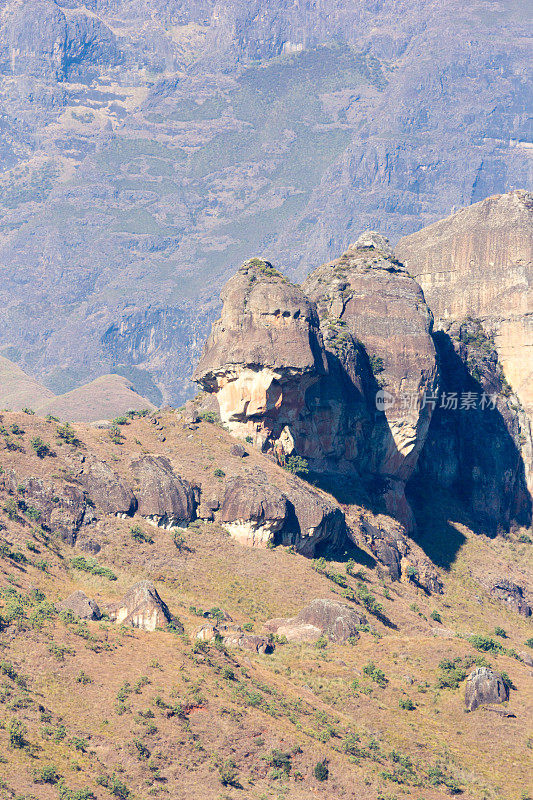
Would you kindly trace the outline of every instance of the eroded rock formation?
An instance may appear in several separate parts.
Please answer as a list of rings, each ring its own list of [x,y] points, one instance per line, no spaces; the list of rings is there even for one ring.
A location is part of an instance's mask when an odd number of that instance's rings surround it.
[[[136,495],[138,503],[138,512],[149,522],[159,527],[171,528],[178,526],[186,526],[195,518],[195,508],[196,504],[193,487],[186,481],[175,474],[167,457],[146,455],[132,462],[131,469],[138,483],[136,490]]]
[[[149,631],[153,631],[157,628],[165,627],[168,623],[173,622],[175,626],[180,624],[172,617],[167,606],[161,598],[151,581],[143,580],[131,587],[120,602],[108,606],[107,611],[111,620],[118,624],[127,625]]]
[[[351,638],[359,639],[358,627],[367,623],[367,618],[357,610],[337,601],[329,599],[314,599],[294,617],[286,619],[272,619],[265,623],[266,630],[273,634],[286,637],[289,641],[310,642],[318,640],[324,634],[333,642],[343,644]]]
[[[86,594],[81,590],[77,590],[70,595],[64,600],[56,605],[61,610],[65,610],[73,612],[79,619],[97,620],[101,619],[102,615],[97,603],[93,600],[88,598]]]
[[[501,676],[486,667],[479,667],[468,676],[465,689],[465,705],[468,711],[473,711],[483,704],[496,704],[504,702],[509,699],[509,689]]]
[[[301,289],[290,284],[271,265],[258,259],[247,261],[222,291],[223,306],[221,319],[215,323],[194,376],[205,390],[216,395],[223,421],[235,435],[249,439],[284,463],[296,455],[307,459],[313,471],[380,479],[385,507],[412,529],[414,520],[403,492],[425,440],[432,409],[421,401],[425,393],[435,390],[437,375],[435,350],[431,335],[432,318],[420,288],[393,256],[386,239],[368,232],[339,259],[314,270]],[[376,394],[386,391],[384,404],[376,404]]]

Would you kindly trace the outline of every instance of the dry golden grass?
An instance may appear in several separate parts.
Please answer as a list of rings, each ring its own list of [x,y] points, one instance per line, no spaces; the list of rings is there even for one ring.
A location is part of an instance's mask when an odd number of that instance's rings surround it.
[[[56,539],[33,538],[30,526],[9,521],[0,509],[4,538],[34,561],[47,559],[48,571],[0,557],[0,584],[26,593],[37,587],[53,602],[80,588],[104,607],[140,578],[150,578],[185,628],[185,637],[165,631],[124,630],[107,622],[90,622],[86,627],[92,637],[55,617],[36,629],[27,619],[0,632],[0,661],[12,663],[17,673],[27,678],[27,690],[0,673],[0,770],[7,787],[0,796],[58,800],[58,786],[34,782],[34,772],[52,763],[71,791],[87,786],[99,800],[118,796],[96,782],[99,775],[115,776],[126,784],[133,798],[166,797],[181,800],[342,798],[436,800],[447,795],[445,785],[432,786],[427,773],[439,763],[444,774],[458,781],[464,800],[519,800],[528,790],[533,739],[529,725],[532,718],[531,667],[507,654],[483,654],[496,669],[507,672],[514,684],[505,718],[483,708],[467,715],[463,707],[464,682],[458,689],[437,689],[440,660],[481,656],[466,639],[472,633],[490,634],[507,649],[527,651],[524,641],[532,635],[531,623],[490,598],[485,588],[486,577],[501,573],[525,576],[531,571],[531,547],[515,538],[491,540],[460,527],[464,540],[444,577],[445,595],[429,598],[413,586],[381,581],[374,570],[360,568],[370,590],[383,606],[390,626],[367,613],[372,627],[354,646],[279,644],[270,656],[211,648],[195,652],[194,637],[203,620],[191,609],[225,608],[238,624],[251,623],[255,633],[272,616],[290,616],[312,598],[333,596],[336,586],[312,569],[312,562],[283,548],[256,550],[241,547],[215,524],[203,524],[185,531],[185,548],[178,553],[170,533],[139,523],[153,538],[153,545],[131,540],[131,521],[105,517],[96,524],[103,547],[97,558],[118,576],[114,582],[69,568],[75,551]],[[82,442],[127,478],[129,458],[143,451],[165,453],[181,475],[214,483],[216,466],[233,475],[260,466],[279,486],[293,478],[254,452],[244,461],[228,455],[232,439],[220,428],[204,423],[190,432],[171,413],[162,417],[163,432],[143,419],[124,427],[125,445],[113,445],[106,431],[78,426]],[[4,415],[4,425],[15,421],[27,431],[22,438],[27,453],[0,451],[0,465],[23,475],[57,476],[70,463],[68,449],[55,444],[54,425],[23,415]],[[38,459],[26,444],[36,433],[55,445],[56,458]],[[28,749],[9,746],[9,724],[16,717],[27,727]],[[290,753],[291,776],[279,775],[268,762],[272,749]],[[219,765],[234,760],[239,788],[221,783]],[[363,671],[370,661],[383,671],[388,681],[382,688]],[[325,758],[329,761],[329,779],[320,783],[312,773],[317,762]],[[136,691],[125,690],[123,714],[116,698],[126,682],[132,689],[143,675],[149,680]],[[87,739],[87,753],[76,751],[73,736]],[[409,712],[398,707],[401,698],[410,698],[417,708]],[[148,758],[139,757],[135,739],[151,752]],[[50,645],[69,648],[59,661]],[[494,637],[495,626],[505,628],[507,639]],[[343,562],[332,562],[331,569],[345,573]],[[91,677],[91,683],[78,683],[80,672]],[[27,540],[33,541],[40,553],[27,550]],[[432,611],[441,614],[442,624],[430,619]],[[54,738],[64,725],[64,738]]]

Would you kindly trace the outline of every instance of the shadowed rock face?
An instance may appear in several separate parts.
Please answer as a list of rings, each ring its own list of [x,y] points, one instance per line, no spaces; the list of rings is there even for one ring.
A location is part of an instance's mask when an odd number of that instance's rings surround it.
[[[269,632],[285,636],[290,641],[316,641],[321,635],[325,635],[333,642],[343,644],[350,638],[359,638],[358,626],[367,623],[367,619],[356,610],[342,603],[328,599],[314,599],[293,618],[285,619],[274,619],[265,623],[265,627]]]
[[[515,583],[502,577],[493,583],[490,587],[489,591],[492,596],[506,603],[509,608],[524,616],[528,617],[532,615],[532,610],[525,597],[523,588]]]
[[[136,490],[138,505],[138,512],[150,522],[160,527],[166,527],[185,526],[195,518],[195,501],[193,488],[187,481],[175,475],[168,459],[162,456],[151,456],[147,455],[132,462],[131,467],[132,472],[139,482],[139,486]]]
[[[480,667],[474,671],[468,676],[465,691],[465,706],[469,711],[473,711],[483,704],[496,704],[504,702],[509,699],[509,690],[502,678],[490,669],[485,667]]]

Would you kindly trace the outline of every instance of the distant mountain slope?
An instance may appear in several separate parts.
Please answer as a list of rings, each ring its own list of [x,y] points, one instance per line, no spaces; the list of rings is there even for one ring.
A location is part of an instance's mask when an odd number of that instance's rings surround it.
[[[299,278],[344,249],[365,228],[380,229],[394,240],[484,197],[531,184],[530,44],[525,0],[461,3],[457,0],[328,0],[314,4],[233,0],[220,4],[178,0],[35,1],[9,0],[0,11],[0,259],[0,351],[9,357],[9,347],[19,348],[21,365],[58,393],[67,392],[105,372],[119,371],[155,402],[178,402],[190,392],[189,374],[216,312],[218,291],[238,263],[257,253]]]
[[[112,419],[130,410],[154,409],[153,403],[135,393],[131,384],[126,378],[114,374],[102,376],[68,393],[58,396],[26,374],[15,364],[0,356],[0,407],[15,411],[26,407],[43,416],[50,414],[64,420],[83,422],[90,422],[102,419]]]
[[[34,408],[38,404],[48,399],[54,398],[53,392],[28,375],[17,365],[0,355],[0,406],[20,411],[23,407]]]

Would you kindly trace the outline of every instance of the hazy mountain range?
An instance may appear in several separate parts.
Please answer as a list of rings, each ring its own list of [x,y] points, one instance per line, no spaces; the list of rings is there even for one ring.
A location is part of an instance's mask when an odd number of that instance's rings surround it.
[[[155,402],[180,402],[190,390],[188,376],[218,308],[219,287],[244,259],[260,254],[297,279],[350,244],[364,228],[378,229],[395,240],[486,196],[530,185],[532,154],[530,56],[525,2],[452,2],[416,0],[221,2],[166,0],[89,0],[85,2],[0,2],[0,302],[0,352],[57,394],[67,392],[105,373],[116,372],[131,380],[139,393]]]

